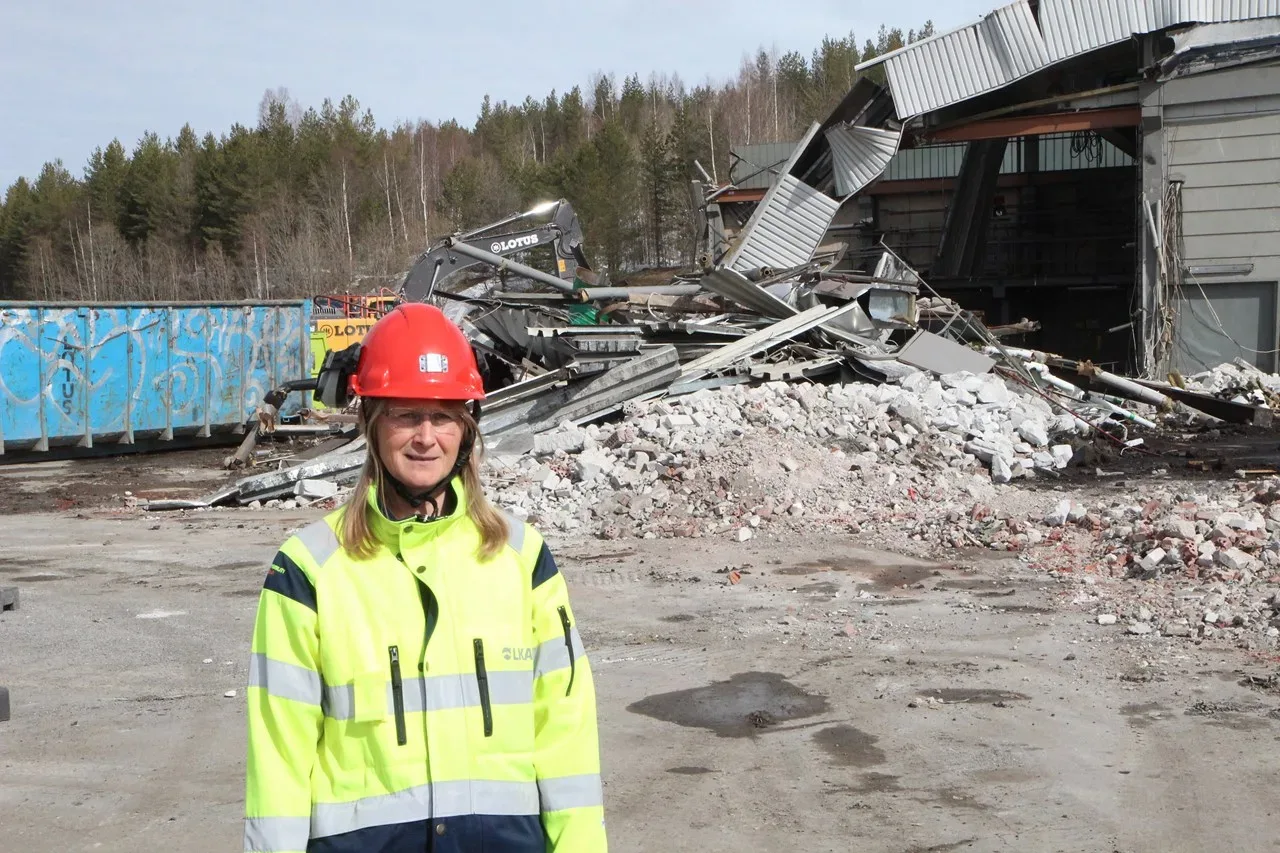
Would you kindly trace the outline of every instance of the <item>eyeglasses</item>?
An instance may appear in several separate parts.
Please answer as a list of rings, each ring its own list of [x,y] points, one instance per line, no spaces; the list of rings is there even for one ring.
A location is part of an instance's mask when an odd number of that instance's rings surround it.
[[[444,431],[460,428],[460,422],[457,416],[450,412],[438,409],[389,408],[384,412],[384,417],[394,428],[404,430],[416,430],[425,422],[429,422],[435,431]]]

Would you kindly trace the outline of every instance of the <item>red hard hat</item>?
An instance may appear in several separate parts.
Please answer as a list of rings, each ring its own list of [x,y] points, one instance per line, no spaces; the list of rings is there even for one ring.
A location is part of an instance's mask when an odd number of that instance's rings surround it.
[[[472,348],[462,331],[434,306],[423,303],[406,303],[397,306],[374,324],[363,340],[355,373],[351,380],[351,392],[362,397],[448,400],[485,400],[484,388]]]

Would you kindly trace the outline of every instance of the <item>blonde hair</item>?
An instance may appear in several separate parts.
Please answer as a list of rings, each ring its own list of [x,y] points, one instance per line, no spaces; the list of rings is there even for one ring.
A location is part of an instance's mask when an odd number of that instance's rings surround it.
[[[384,507],[388,480],[382,464],[376,426],[386,406],[378,399],[365,399],[360,402],[358,416],[359,427],[367,442],[368,452],[357,485],[344,505],[344,513],[339,526],[339,537],[344,550],[361,559],[368,559],[376,553],[379,545],[369,520],[369,514],[378,511],[369,505],[370,486],[375,486],[378,498]],[[460,474],[467,499],[467,514],[480,533],[481,542],[477,555],[482,560],[490,559],[499,553],[507,541],[509,533],[506,517],[484,496],[480,473],[483,451],[483,442],[476,420],[464,405],[457,414],[464,430],[464,446],[468,437],[472,440],[472,449],[467,462]]]

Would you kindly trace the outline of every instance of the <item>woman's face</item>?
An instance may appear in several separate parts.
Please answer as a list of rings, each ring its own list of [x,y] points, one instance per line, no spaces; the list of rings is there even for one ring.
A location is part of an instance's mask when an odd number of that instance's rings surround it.
[[[451,401],[392,399],[387,402],[375,427],[381,462],[389,473],[412,490],[425,490],[434,486],[450,474],[457,459],[465,428],[462,421],[463,403]]]

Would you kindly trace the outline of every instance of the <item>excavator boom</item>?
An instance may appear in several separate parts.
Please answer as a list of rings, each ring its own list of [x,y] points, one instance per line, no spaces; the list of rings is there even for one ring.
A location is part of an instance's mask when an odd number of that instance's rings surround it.
[[[401,291],[404,301],[426,301],[450,278],[470,267],[486,262],[472,253],[458,250],[459,245],[503,258],[541,246],[551,246],[556,260],[555,276],[571,285],[579,267],[590,269],[582,248],[583,238],[580,222],[570,203],[562,199],[469,232],[445,238],[419,257],[407,275]],[[527,220],[546,217],[547,221],[532,225],[523,225]],[[520,276],[520,264],[512,264],[504,267]]]

